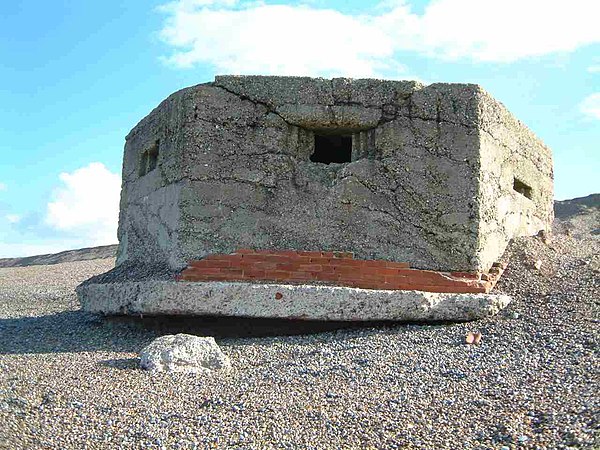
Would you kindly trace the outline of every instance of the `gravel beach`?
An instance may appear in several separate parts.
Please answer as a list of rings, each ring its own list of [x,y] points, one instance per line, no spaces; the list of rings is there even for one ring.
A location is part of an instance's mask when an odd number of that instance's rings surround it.
[[[210,448],[266,449],[419,448],[427,449],[600,448],[598,339],[599,335],[600,241],[598,209],[570,210],[556,220],[553,239],[523,238],[513,242],[505,257],[510,264],[495,290],[513,296],[513,302],[497,316],[477,322],[435,325],[372,323],[362,325],[212,318],[107,318],[80,312],[74,288],[86,278],[110,270],[115,260],[110,258],[0,269],[0,449],[154,448],[177,449]],[[181,332],[214,337],[233,364],[232,371],[210,375],[152,374],[139,369],[138,352],[157,336]],[[478,330],[484,337],[479,345],[465,345],[465,335]]]

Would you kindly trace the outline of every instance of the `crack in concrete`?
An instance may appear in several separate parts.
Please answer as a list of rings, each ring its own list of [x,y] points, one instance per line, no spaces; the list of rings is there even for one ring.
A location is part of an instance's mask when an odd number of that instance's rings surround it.
[[[440,239],[442,233],[428,230],[405,217],[401,212],[406,210],[406,207],[400,208],[394,200],[396,200],[395,196],[385,192],[387,190],[374,190],[367,184],[355,176],[351,175],[353,179],[375,195],[383,194],[400,214],[398,217],[388,211],[373,207],[370,205],[366,205],[354,204],[360,208],[364,208],[372,211],[381,213],[391,218],[401,226],[403,230],[406,230],[406,226],[407,224],[420,231],[421,231],[421,236],[431,244],[435,246],[441,242],[453,241],[450,239]],[[418,248],[425,250],[426,248],[422,246],[415,246]],[[428,237],[433,240],[429,242]]]
[[[254,105],[258,105],[262,106],[266,109],[268,113],[272,113],[276,115],[282,119],[286,124],[291,125],[283,116],[281,116],[273,106],[265,102],[260,101],[252,98],[246,95],[238,93],[229,89],[224,86],[216,83],[218,82],[213,82],[212,85],[225,91],[239,98],[244,101],[248,101],[254,104]]]
[[[493,135],[490,131],[481,126],[480,131],[485,133],[494,140],[497,144],[503,148],[508,152],[509,156],[506,158],[513,158],[510,155],[517,154],[523,158],[530,161],[539,172],[547,176],[553,177],[552,170],[548,171],[548,169],[540,166],[537,159],[531,156],[535,155],[528,155],[521,152],[521,146],[517,144],[516,148],[511,148],[504,142],[500,139]]]

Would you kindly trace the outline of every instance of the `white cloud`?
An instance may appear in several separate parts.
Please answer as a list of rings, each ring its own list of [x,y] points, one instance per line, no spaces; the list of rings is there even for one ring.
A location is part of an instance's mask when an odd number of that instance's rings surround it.
[[[18,223],[21,219],[21,216],[17,214],[9,214],[5,216],[6,219],[9,223],[14,224]]]
[[[583,100],[580,104],[580,108],[581,112],[590,117],[596,119],[600,120],[600,92],[597,92],[590,95]]]
[[[524,58],[541,56],[559,52],[570,52],[581,46],[600,41],[600,28],[597,23],[597,18],[600,13],[600,3],[587,0],[573,0],[569,2],[541,0],[434,0],[428,4],[422,16],[411,16],[416,24],[409,30],[415,38],[411,39],[405,28],[401,29],[390,26],[389,31],[395,33],[399,47],[427,53],[446,59],[457,59],[462,58],[493,62],[509,62]]]
[[[5,184],[1,182],[0,183],[0,191],[4,191],[8,189],[7,188],[6,184]]]
[[[600,65],[595,65],[588,67],[587,70],[590,73],[600,73]]]
[[[121,181],[119,175],[111,173],[102,163],[94,162],[71,173],[60,173],[60,179],[63,185],[54,191],[53,200],[47,205],[46,223],[57,230],[66,231],[76,235],[86,247],[117,243],[117,232],[120,189]]]
[[[470,59],[478,61],[507,62],[560,52],[570,52],[583,45],[600,42],[600,28],[596,25],[600,13],[600,2],[577,0],[566,2],[539,0],[432,0],[421,14],[414,14],[404,0],[386,1],[375,15],[349,15],[330,9],[320,9],[304,5],[269,5],[237,2],[233,0],[185,0],[168,3],[159,9],[168,15],[160,35],[173,49],[173,53],[164,60],[177,67],[191,67],[197,64],[211,64],[218,72],[271,74],[373,76],[384,73],[388,76],[398,72],[397,51],[412,51],[444,59]]]
[[[201,8],[196,10],[175,9],[161,33],[162,38],[178,50],[165,61],[179,67],[190,67],[198,63],[213,64],[218,71],[232,73],[251,73],[323,75],[348,74],[355,76],[373,76],[377,70],[387,67],[385,60],[391,57],[394,49],[391,39],[371,24],[369,18],[352,17],[333,10],[319,10],[304,6],[270,5],[260,5],[238,10]]]

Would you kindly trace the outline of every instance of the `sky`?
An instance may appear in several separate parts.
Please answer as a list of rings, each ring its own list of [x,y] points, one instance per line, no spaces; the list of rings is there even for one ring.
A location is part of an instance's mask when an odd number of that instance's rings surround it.
[[[260,1],[216,0],[144,1],[139,0],[90,2],[25,0],[3,3],[0,22],[0,257],[17,257],[115,243],[124,138],[130,129],[172,92],[187,86],[212,81],[216,74],[243,74],[366,77],[480,84],[539,136],[553,150],[555,169],[555,198],[566,199],[600,192],[600,1],[594,0],[408,0],[361,1],[355,0]]]

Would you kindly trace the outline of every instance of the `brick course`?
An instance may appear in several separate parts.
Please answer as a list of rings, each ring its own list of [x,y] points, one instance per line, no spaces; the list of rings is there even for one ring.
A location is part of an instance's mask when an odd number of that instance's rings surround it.
[[[505,264],[495,263],[488,273],[442,272],[427,270],[411,269],[407,263],[378,260],[356,260],[350,252],[327,252],[311,251],[238,249],[234,254],[215,254],[209,255],[200,260],[189,261],[187,268],[176,278],[180,281],[243,281],[282,282],[303,284],[314,283],[371,289],[416,290],[430,292],[469,293],[489,293],[505,269]]]

